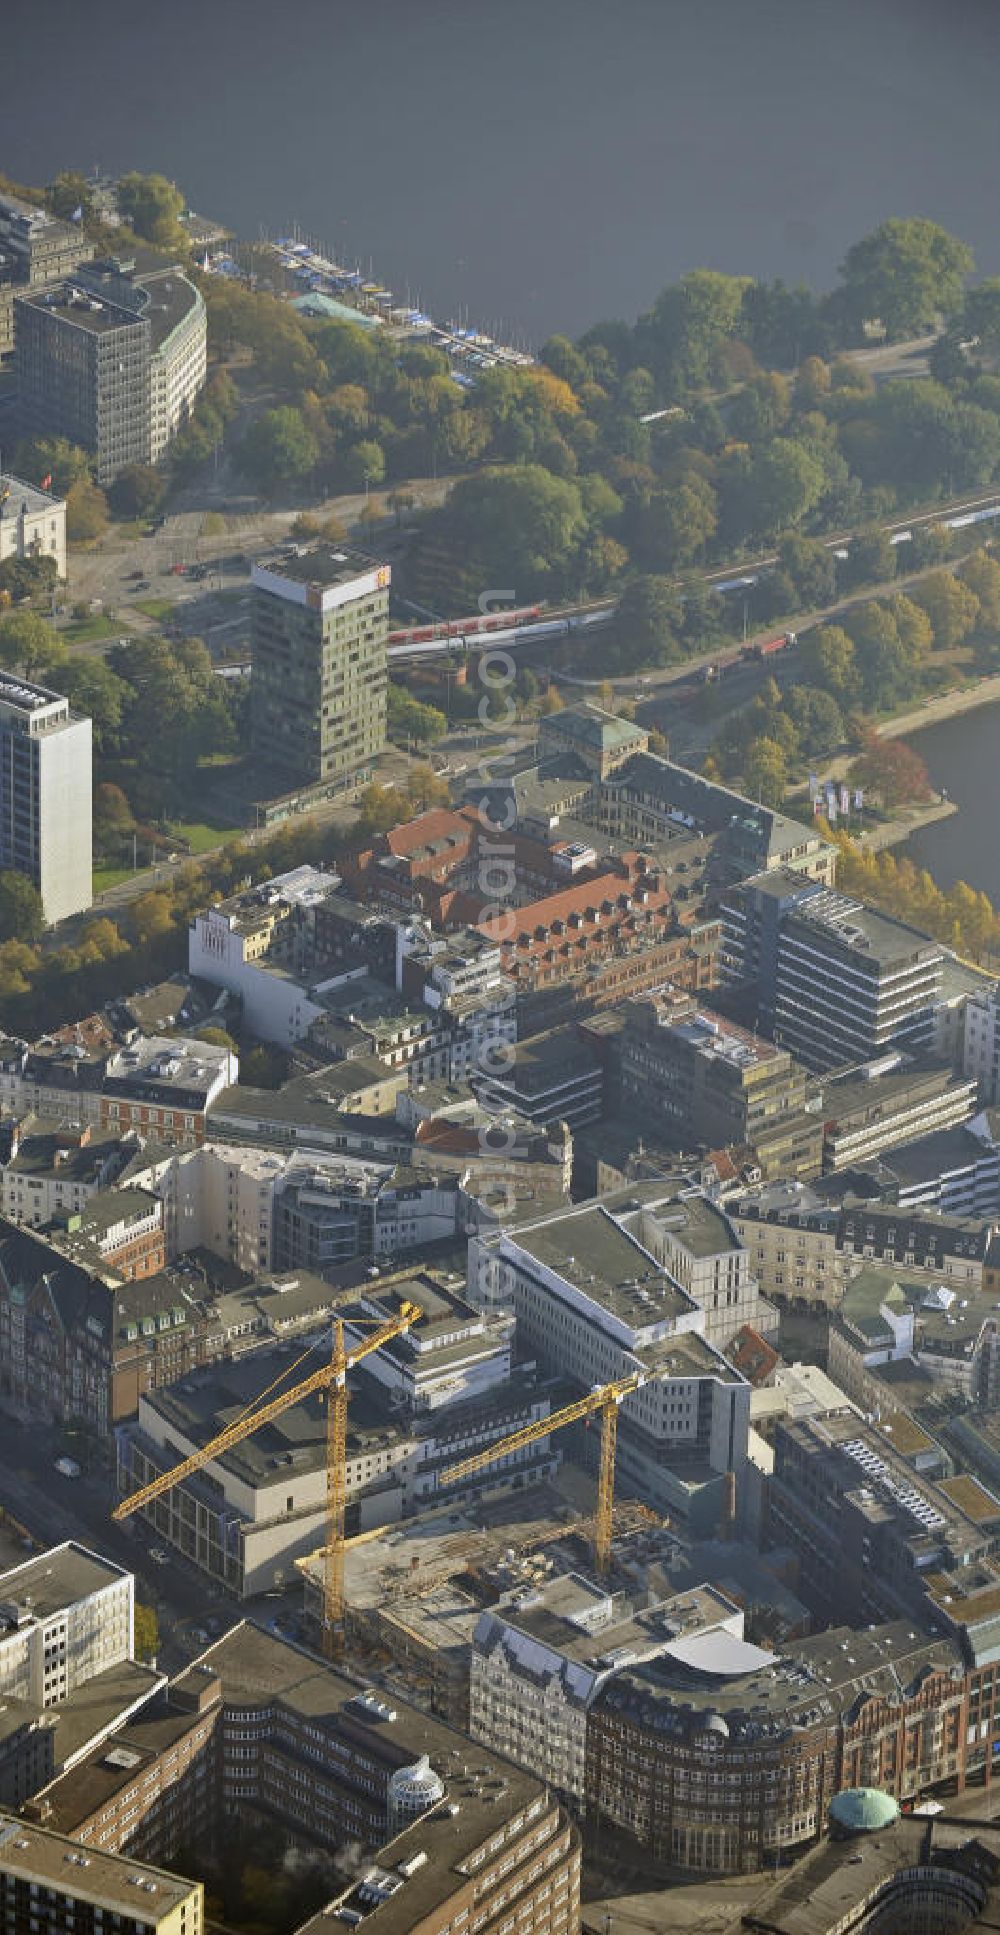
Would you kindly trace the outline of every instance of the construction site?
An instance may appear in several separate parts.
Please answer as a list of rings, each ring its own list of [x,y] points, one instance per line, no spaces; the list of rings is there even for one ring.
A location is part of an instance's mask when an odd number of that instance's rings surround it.
[[[593,1532],[584,1503],[588,1491],[593,1506],[594,1484],[578,1469],[563,1466],[554,1480],[507,1497],[490,1497],[471,1510],[434,1510],[392,1529],[361,1536],[346,1543],[344,1559],[345,1644],[353,1665],[419,1706],[425,1706],[461,1729],[468,1726],[470,1649],[481,1612],[530,1594],[553,1577],[590,1568]],[[665,1547],[677,1543],[636,1501],[623,1501],[614,1507],[613,1561],[639,1533],[657,1532]],[[310,1622],[318,1627],[322,1617],[324,1555],[319,1552],[299,1561]]]

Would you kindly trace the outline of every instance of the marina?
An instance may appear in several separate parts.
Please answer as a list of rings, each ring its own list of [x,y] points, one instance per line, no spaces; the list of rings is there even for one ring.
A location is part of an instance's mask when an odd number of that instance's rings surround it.
[[[477,373],[492,368],[524,369],[533,367],[536,360],[529,350],[503,342],[488,331],[454,320],[442,323],[408,300],[403,301],[371,273],[339,263],[330,252],[293,232],[290,236],[263,237],[255,247],[255,257],[271,257],[278,272],[277,285],[299,290],[292,304],[303,315],[348,321],[370,330],[386,329],[395,340],[423,340],[448,355],[456,381],[462,384],[474,382]],[[240,265],[238,255],[223,247],[214,254],[207,248],[201,265],[206,272],[259,281],[259,273],[250,278]]]

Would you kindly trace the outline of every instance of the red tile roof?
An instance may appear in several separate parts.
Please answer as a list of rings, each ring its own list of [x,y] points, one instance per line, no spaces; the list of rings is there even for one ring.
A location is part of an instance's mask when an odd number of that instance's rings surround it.
[[[756,1329],[747,1323],[739,1330],[729,1353],[730,1359],[736,1369],[753,1385],[764,1385],[781,1361],[780,1355]]]

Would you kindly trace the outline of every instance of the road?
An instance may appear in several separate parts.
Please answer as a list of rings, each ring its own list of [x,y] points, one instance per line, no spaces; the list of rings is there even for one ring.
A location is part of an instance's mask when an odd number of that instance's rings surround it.
[[[135,610],[136,604],[155,598],[175,603],[191,594],[192,586],[185,576],[172,574],[172,567],[266,552],[287,537],[299,511],[290,507],[269,511],[247,499],[215,503],[207,493],[199,507],[172,511],[158,531],[142,538],[126,537],[113,525],[94,550],[70,552],[67,603],[98,600],[138,630],[156,629],[156,623]],[[334,516],[369,550],[373,541],[366,530],[359,540],[358,523],[367,499],[356,492],[309,507],[309,514],[321,520]],[[443,502],[454,479],[416,478],[393,487],[413,494],[416,508],[431,508]],[[219,534],[203,533],[206,517],[217,515],[225,519],[225,529]],[[139,591],[128,574],[141,570],[147,587]],[[238,583],[237,571],[221,573],[222,583]],[[393,525],[386,519],[383,536],[394,537]]]
[[[54,1459],[67,1449],[67,1439],[55,1428],[22,1423],[0,1414],[0,1427],[5,1453],[0,1479],[0,1501],[43,1548],[73,1537],[136,1574],[136,1598],[157,1610],[161,1634],[160,1669],[174,1674],[203,1646],[193,1635],[210,1621],[224,1631],[245,1614],[264,1624],[298,1615],[298,1595],[262,1596],[239,1603],[171,1549],[167,1564],[157,1564],[150,1556],[150,1547],[158,1547],[156,1536],[139,1520],[113,1522],[110,1512],[116,1500],[110,1470],[99,1461],[77,1480],[65,1479],[54,1470]],[[83,1462],[83,1454],[71,1443],[68,1449]]]

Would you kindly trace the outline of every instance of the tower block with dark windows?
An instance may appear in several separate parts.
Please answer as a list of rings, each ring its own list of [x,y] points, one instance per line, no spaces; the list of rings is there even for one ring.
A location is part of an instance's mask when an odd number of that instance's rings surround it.
[[[363,771],[384,747],[386,722],[386,667],[390,568],[342,549],[322,545],[254,565],[253,658],[251,697],[252,745],[257,763],[291,787],[332,790]]]

